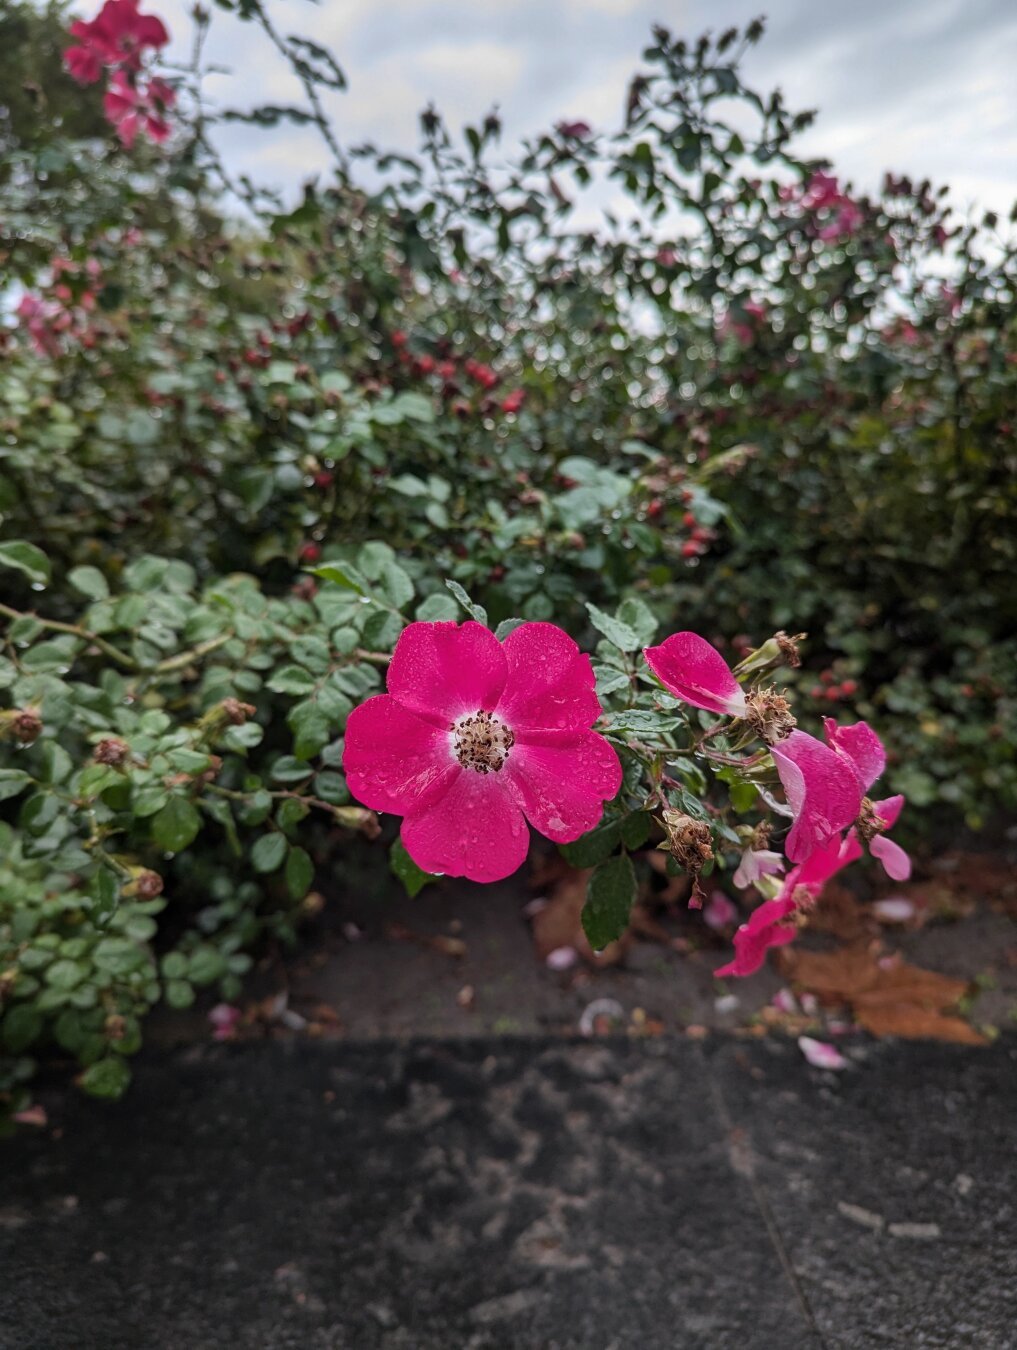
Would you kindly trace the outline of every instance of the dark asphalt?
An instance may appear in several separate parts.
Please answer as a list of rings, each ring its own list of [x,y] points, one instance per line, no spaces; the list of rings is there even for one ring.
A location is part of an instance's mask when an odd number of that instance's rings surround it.
[[[0,1148],[0,1343],[4,1350],[656,1350],[841,1350],[1017,1347],[1017,1040],[1005,1039],[990,1049],[859,1042],[851,1069],[836,1076],[809,1068],[792,1041],[714,1040],[576,1041],[492,1040],[323,1045],[304,1042],[203,1048],[142,1060],[129,1098],[110,1106],[55,1092],[44,1096],[52,1128],[24,1132]]]

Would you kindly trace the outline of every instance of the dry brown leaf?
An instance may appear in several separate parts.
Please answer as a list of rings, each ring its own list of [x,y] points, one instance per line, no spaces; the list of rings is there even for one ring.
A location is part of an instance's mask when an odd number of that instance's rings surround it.
[[[810,912],[809,927],[815,931],[828,933],[846,942],[856,941],[868,935],[872,929],[870,918],[863,909],[854,893],[846,887],[832,881],[824,888],[821,902]]]
[[[856,1021],[872,1034],[878,1036],[894,1036],[910,1039],[928,1039],[976,1045],[986,1045],[986,1038],[963,1019],[907,1003],[855,1008]]]
[[[391,922],[386,925],[386,934],[390,939],[398,941],[408,941],[453,958],[464,958],[467,952],[466,943],[461,939],[440,934],[435,935],[422,933],[411,929],[401,923]]]
[[[943,1011],[956,1005],[969,989],[969,982],[887,958],[879,959],[879,943],[868,946],[843,947],[836,951],[819,953],[801,949],[786,949],[780,953],[780,965],[789,980],[817,996],[824,1003],[849,1003],[858,1022],[873,1034],[960,1041],[971,1044],[985,1044],[985,1038],[959,1017],[946,1015]]]

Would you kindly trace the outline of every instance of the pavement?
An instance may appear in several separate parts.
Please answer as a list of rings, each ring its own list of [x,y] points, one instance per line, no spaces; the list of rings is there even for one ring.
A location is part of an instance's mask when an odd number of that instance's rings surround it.
[[[1017,1346],[1017,1038],[1004,1034],[989,1049],[857,1039],[845,1044],[851,1066],[837,1073],[808,1066],[794,1040],[721,1035],[567,1039],[544,1036],[312,1042],[300,1039],[148,1050],[137,1061],[135,1085],[120,1104],[95,1103],[58,1084],[40,1091],[50,1123],[0,1144],[0,1347],[4,1350],[539,1350],[868,1350],[882,1347],[1005,1350]]]

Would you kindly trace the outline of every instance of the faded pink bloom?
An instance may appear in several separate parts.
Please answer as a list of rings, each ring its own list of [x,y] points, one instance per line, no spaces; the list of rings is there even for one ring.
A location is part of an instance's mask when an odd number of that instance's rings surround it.
[[[241,1011],[236,1006],[224,1003],[219,1003],[208,1012],[208,1018],[213,1026],[213,1038],[220,1041],[231,1039],[235,1036],[236,1028],[241,1018]]]
[[[140,83],[131,84],[128,77],[119,70],[112,79],[103,100],[105,114],[116,130],[119,139],[126,149],[131,149],[139,131],[156,143],[162,143],[169,137],[171,129],[163,114],[175,103],[175,94],[171,86],[158,77],[151,78],[147,86]]]
[[[39,1104],[34,1104],[13,1114],[13,1120],[18,1123],[41,1127],[45,1127],[48,1123],[48,1117],[45,1108]]]
[[[856,233],[864,221],[864,214],[859,206],[847,198],[843,198],[831,221],[819,229],[818,238],[825,242],[836,241]]]
[[[814,1067],[830,1070],[842,1070],[848,1067],[850,1063],[834,1045],[801,1035],[798,1039],[798,1045],[808,1063]]]
[[[567,945],[556,948],[549,952],[545,959],[545,963],[550,970],[561,972],[569,969],[575,965],[579,959],[579,955],[575,947]]]
[[[718,326],[718,335],[722,338],[731,336],[743,347],[751,346],[755,341],[759,328],[767,318],[768,311],[763,304],[751,300],[726,311]]]
[[[753,973],[761,967],[770,948],[790,943],[797,934],[796,914],[816,903],[828,880],[838,871],[861,856],[862,851],[857,839],[850,835],[845,839],[835,838],[812,854],[808,860],[787,874],[780,894],[772,900],[763,902],[734,935],[735,954],[734,959],[714,972],[717,978],[729,976],[743,977]]]
[[[672,248],[660,248],[654,256],[654,261],[661,266],[674,267],[678,261],[678,253]]]
[[[563,137],[569,139],[587,139],[591,134],[591,127],[584,121],[579,120],[575,121],[564,121],[557,123],[555,129]]]
[[[838,178],[817,170],[810,178],[802,198],[802,203],[810,209],[815,210],[838,206],[843,199],[839,186]]]
[[[548,623],[522,623],[501,644],[482,624],[412,623],[401,633],[387,674],[388,693],[371,698],[350,714],[343,761],[351,791],[365,806],[403,816],[402,841],[413,860],[426,871],[489,882],[507,877],[523,863],[528,849],[527,821],[554,842],[572,842],[600,821],[604,802],[616,795],[621,783],[621,765],[610,743],[590,729],[601,712],[590,660],[560,628]]]
[[[754,884],[763,876],[783,872],[785,864],[783,856],[775,851],[747,849],[743,851],[740,863],[733,877],[733,882],[736,887],[743,888]]]
[[[708,902],[703,911],[703,918],[708,927],[715,931],[721,931],[728,928],[737,922],[739,915],[739,910],[727,895],[722,891],[715,889],[711,894]]]
[[[747,709],[746,696],[724,659],[713,646],[697,634],[686,631],[672,635],[658,646],[645,648],[643,654],[651,670],[670,693],[693,706],[709,711],[734,717],[743,717]]]
[[[98,80],[104,66],[116,66],[133,73],[140,69],[143,51],[147,47],[158,49],[168,42],[169,34],[161,20],[153,15],[141,15],[138,11],[139,0],[107,0],[98,15],[91,21],[77,20],[70,25],[69,32],[83,45],[67,49],[64,58],[66,67],[73,77],[81,83],[93,83]]]

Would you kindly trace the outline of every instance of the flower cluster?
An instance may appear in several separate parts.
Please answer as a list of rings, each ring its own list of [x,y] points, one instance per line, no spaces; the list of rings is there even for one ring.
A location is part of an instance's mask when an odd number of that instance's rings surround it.
[[[403,629],[388,669],[387,693],[371,698],[349,715],[343,761],[350,789],[365,806],[402,816],[402,842],[411,859],[424,871],[488,882],[506,878],[523,863],[529,846],[527,822],[556,843],[570,843],[596,826],[623,782],[619,756],[604,735],[591,729],[602,713],[590,660],[560,628],[548,623],[520,623],[501,641],[479,622],[415,622]],[[784,847],[791,869],[782,882],[763,882],[771,896],[735,934],[735,957],[720,973],[744,975],[759,967],[769,947],[787,943],[831,876],[869,847],[893,879],[904,880],[911,869],[906,853],[887,836],[903,806],[902,796],[874,801],[867,795],[886,764],[881,740],[864,721],[843,727],[826,718],[824,742],[798,729],[783,694],[757,685],[746,690],[718,651],[696,633],[680,632],[643,651],[649,669],[672,696],[694,707],[728,718],[736,742],[760,737],[768,748],[746,763],[762,764],[770,755],[787,803],[775,808],[792,819]],[[693,881],[691,905],[700,906],[705,896],[699,878],[714,858],[711,824],[661,799],[664,846]],[[770,827],[766,822],[741,832],[745,847],[734,880],[739,887],[761,882],[784,871],[785,858],[768,847]],[[742,678],[768,661],[798,660],[794,641],[781,634],[741,666]],[[725,728],[721,725],[706,733],[700,745]]]
[[[817,899],[826,881],[839,869],[862,854],[864,842],[892,879],[902,881],[910,876],[910,860],[902,848],[886,836],[900,815],[905,799],[899,795],[875,801],[867,795],[885,768],[886,754],[878,735],[864,722],[842,727],[829,718],[824,719],[825,743],[795,727],[782,696],[771,690],[746,693],[719,652],[698,635],[685,631],[643,652],[650,668],[669,692],[695,707],[746,722],[767,741],[793,822],[784,845],[787,858],[796,865],[788,874],[779,895],[758,908],[736,936],[736,959],[719,974],[748,974],[759,966],[768,947],[792,940],[797,916]],[[780,870],[780,858],[767,850],[746,850],[735,880],[744,884]]]
[[[15,309],[15,313],[37,354],[52,359],[60,355],[69,340],[85,346],[93,345],[95,336],[90,317],[96,309],[97,284],[100,277],[100,267],[97,260],[89,258],[82,268],[69,260],[58,257],[51,262],[51,284],[44,294],[25,292]]]
[[[169,33],[158,16],[139,14],[139,0],[107,0],[98,14],[92,21],[78,20],[70,25],[70,34],[80,42],[66,51],[64,60],[67,70],[79,83],[88,84],[97,82],[105,69],[111,73],[104,99],[104,111],[125,148],[131,148],[139,133],[158,143],[165,142],[171,129],[165,115],[175,104],[175,92],[166,81],[156,76],[145,76],[142,68],[146,49],[157,50],[169,41]]]
[[[840,189],[838,178],[817,170],[810,178],[803,193],[795,187],[784,188],[781,194],[785,200],[795,202],[812,215],[819,217],[815,229],[816,237],[825,242],[836,242],[854,235],[865,221],[864,213],[859,205]]]

